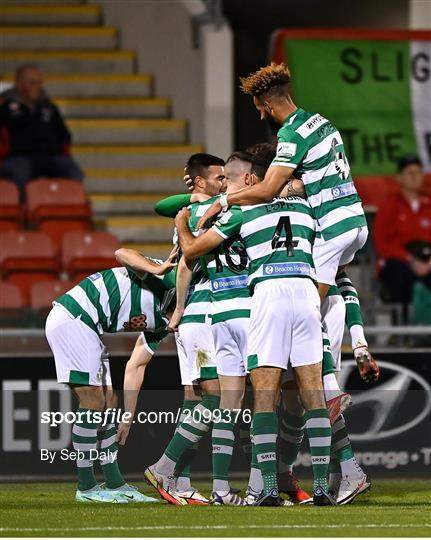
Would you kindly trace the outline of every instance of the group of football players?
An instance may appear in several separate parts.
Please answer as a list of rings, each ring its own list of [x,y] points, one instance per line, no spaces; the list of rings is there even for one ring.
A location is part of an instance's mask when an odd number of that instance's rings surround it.
[[[204,504],[239,506],[289,506],[295,503],[323,506],[348,503],[370,488],[370,481],[354,456],[343,414],[351,399],[338,385],[337,374],[341,368],[341,347],[346,322],[349,329],[360,376],[367,381],[377,380],[380,370],[368,350],[357,292],[345,269],[366,242],[368,231],[362,206],[354,185],[340,134],[333,124],[321,115],[307,112],[294,104],[289,91],[290,73],[285,64],[270,64],[240,81],[242,90],[251,97],[262,119],[279,124],[277,147],[264,143],[232,154],[226,161],[207,153],[191,155],[184,170],[189,192],[159,201],[155,212],[176,219],[176,246],[164,263],[131,249],[120,248],[115,255],[122,266],[94,273],[55,301],[46,323],[46,334],[55,358],[58,382],[68,384],[80,402],[71,436],[75,450],[79,450],[76,500],[84,502],[155,502],[125,482],[117,461],[118,444],[125,444],[136,410],[137,398],[149,360],[168,331],[175,332],[184,398],[180,421],[159,460],[145,470],[145,478],[163,498],[173,505]],[[100,338],[104,332],[138,331],[137,341],[124,373],[124,411],[130,415],[118,425],[99,425],[94,413],[118,405],[111,381],[107,352]],[[212,439],[213,490],[209,499],[191,486],[190,473],[201,440],[208,432]],[[250,460],[250,476],[244,497],[230,486],[230,470],[238,423],[242,445]],[[305,434],[310,448],[313,481],[312,496],[302,489],[292,471]],[[100,464],[106,481],[102,486],[96,481],[91,450],[100,449]],[[251,426],[240,412],[247,408],[253,410]]]

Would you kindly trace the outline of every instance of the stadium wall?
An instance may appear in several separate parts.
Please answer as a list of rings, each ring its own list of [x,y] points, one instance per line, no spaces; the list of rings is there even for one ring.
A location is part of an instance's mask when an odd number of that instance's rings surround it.
[[[147,0],[140,2],[133,0],[124,0],[120,2],[109,0],[99,0],[92,2],[103,6],[104,19],[107,24],[117,26],[120,31],[120,38],[122,47],[136,51],[138,55],[138,72],[149,72],[155,74],[155,95],[172,98],[173,117],[188,119],[190,127],[190,138],[192,143],[201,144],[205,139],[204,110],[204,55],[202,47],[193,49],[191,19],[189,13],[181,2],[167,2],[156,0]]]
[[[378,354],[382,375],[379,385],[367,385],[360,381],[354,361],[344,358],[342,377],[344,387],[353,395],[353,404],[345,414],[356,455],[371,476],[407,477],[428,475],[431,465],[431,447],[429,436],[431,421],[431,366],[429,352],[398,351]],[[56,383],[54,363],[48,354],[44,357],[10,355],[1,357],[0,384],[2,390],[0,397],[0,480],[37,478],[52,479],[73,474],[75,464],[70,460],[61,458],[61,452],[71,451],[71,424],[63,422],[55,428],[41,422],[43,412],[63,413],[76,410],[69,391]],[[132,477],[141,475],[145,465],[155,461],[173,433],[182,399],[177,360],[175,355],[167,352],[156,356],[149,365],[144,388],[136,411],[147,414],[133,426],[126,446],[120,450],[120,462],[125,473]],[[211,466],[210,437],[205,437],[193,470],[199,473],[209,473]],[[113,354],[111,364],[114,386],[120,388],[127,356]],[[297,465],[299,476],[304,477],[311,475],[310,458],[304,443]],[[239,444],[234,454],[233,471],[244,474],[249,466]],[[42,455],[45,451],[55,452],[52,463]],[[247,424],[250,417],[248,411],[243,418]]]

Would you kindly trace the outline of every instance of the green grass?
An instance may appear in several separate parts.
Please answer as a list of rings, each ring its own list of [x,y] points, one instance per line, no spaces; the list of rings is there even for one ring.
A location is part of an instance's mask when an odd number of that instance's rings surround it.
[[[236,536],[245,537],[269,536],[286,537],[338,536],[373,537],[390,537],[395,536],[426,537],[431,534],[431,483],[425,480],[394,480],[374,480],[372,492],[359,496],[353,504],[339,507],[314,507],[260,508],[244,507],[240,508],[199,506],[175,507],[165,503],[146,505],[133,504],[113,505],[98,504],[94,505],[79,504],[74,502],[74,483],[0,484],[0,536],[62,536],[131,537],[135,536],[222,537]],[[197,487],[208,493],[209,484],[197,483]],[[146,485],[138,484],[148,494],[152,494]]]

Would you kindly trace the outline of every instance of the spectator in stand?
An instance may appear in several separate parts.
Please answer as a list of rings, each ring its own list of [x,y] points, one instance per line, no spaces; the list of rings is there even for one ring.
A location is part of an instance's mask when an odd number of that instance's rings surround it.
[[[400,189],[378,210],[375,221],[374,234],[375,246],[379,260],[379,277],[382,286],[381,293],[383,301],[403,304],[403,319],[407,321],[408,306],[412,300],[413,287],[420,282],[420,287],[431,294],[431,199],[421,193],[424,178],[421,162],[417,156],[407,155],[400,159],[398,166],[398,173],[397,177]]]
[[[43,88],[43,75],[41,71],[36,65],[26,64],[18,68],[15,75],[15,83],[14,87],[0,94],[0,124],[1,144],[5,158],[0,175],[14,181],[17,185],[23,198],[26,183],[31,179],[42,176],[82,180],[84,174],[69,154],[71,136],[58,109],[48,97]]]

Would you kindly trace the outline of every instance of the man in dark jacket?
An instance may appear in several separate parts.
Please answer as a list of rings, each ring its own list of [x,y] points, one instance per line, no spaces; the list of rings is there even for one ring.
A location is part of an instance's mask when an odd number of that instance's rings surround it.
[[[81,170],[69,155],[69,149],[71,142],[71,136],[57,107],[50,101],[43,88],[43,76],[41,71],[37,66],[28,64],[18,68],[15,77],[15,86],[0,95],[0,126],[1,144],[5,158],[0,175],[11,179],[17,184],[23,196],[26,183],[31,179],[41,176],[82,180],[83,174]]]

